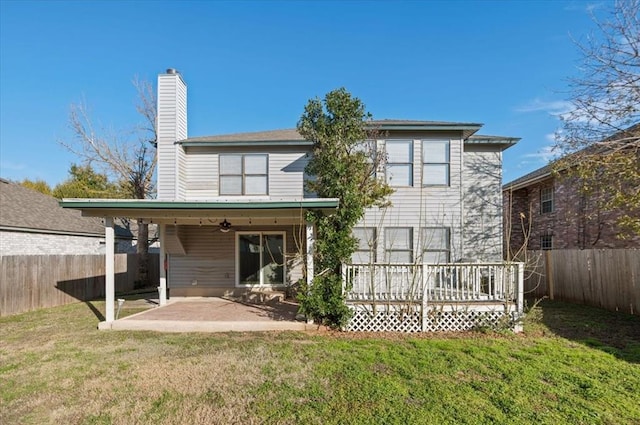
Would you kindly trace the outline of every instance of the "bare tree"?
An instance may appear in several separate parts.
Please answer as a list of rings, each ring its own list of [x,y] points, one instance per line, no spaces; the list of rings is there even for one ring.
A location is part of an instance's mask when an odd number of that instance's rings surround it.
[[[557,175],[570,177],[584,194],[599,202],[601,208],[620,211],[618,222],[630,233],[640,234],[640,0],[620,0],[615,2],[606,19],[593,18],[598,32],[589,36],[585,42],[576,42],[582,56],[579,76],[570,79],[570,110],[561,117],[562,125],[557,134],[556,150],[564,156],[554,166]]]
[[[123,194],[134,199],[145,199],[153,196],[155,192],[154,178],[157,161],[156,149],[157,135],[157,106],[155,90],[150,82],[134,78],[133,83],[137,93],[136,109],[142,118],[143,123],[131,130],[109,131],[95,126],[86,103],[71,104],[69,122],[74,135],[74,140],[61,142],[63,146],[76,155],[87,165],[95,165],[120,184]],[[141,256],[138,277],[139,285],[146,285],[148,281],[148,252],[149,244],[148,225],[138,218],[137,227],[138,236],[137,253]]]

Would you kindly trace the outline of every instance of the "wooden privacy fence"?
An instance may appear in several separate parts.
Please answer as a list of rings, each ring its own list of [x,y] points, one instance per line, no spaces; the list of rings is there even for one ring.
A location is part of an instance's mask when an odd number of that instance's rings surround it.
[[[525,274],[525,292],[527,296],[543,297],[599,307],[614,311],[622,311],[640,316],[640,249],[603,249],[601,250],[566,250],[528,251],[527,270]]]
[[[33,310],[104,297],[105,293],[105,255],[19,255],[17,256],[0,256],[0,317]],[[133,290],[137,276],[138,254],[115,254],[115,286],[117,292]],[[149,281],[156,284],[159,280],[159,254],[149,254]]]

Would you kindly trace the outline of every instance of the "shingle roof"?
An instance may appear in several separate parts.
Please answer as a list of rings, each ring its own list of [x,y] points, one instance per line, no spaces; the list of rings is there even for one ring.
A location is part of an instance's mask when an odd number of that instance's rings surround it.
[[[207,136],[193,137],[180,141],[180,143],[196,144],[199,143],[216,143],[275,142],[304,142],[305,140],[298,132],[295,128],[264,131],[248,132]],[[392,119],[370,120],[371,127],[379,127],[384,130],[402,126],[417,127],[443,127],[450,130],[456,129],[465,130],[470,134],[478,130],[482,125],[478,123],[467,123],[439,121],[404,120]]]
[[[546,165],[529,173],[503,185],[503,190],[514,190],[550,176],[553,170],[553,162]],[[638,136],[640,133],[640,123],[636,123],[628,128],[617,132],[608,137],[604,141],[623,136],[630,137],[635,137],[635,139],[631,138],[627,143],[638,143]],[[580,152],[596,152],[608,149],[607,145],[601,146],[595,143],[594,145],[590,145],[570,155],[579,155]]]
[[[545,178],[551,175],[552,169],[552,165],[548,164],[523,176],[503,185],[503,190],[508,189],[516,189],[520,186],[528,184],[533,182],[537,180]]]
[[[59,206],[57,199],[0,178],[0,227],[17,228],[28,230],[37,230],[79,234],[89,234],[104,235],[104,226],[100,218],[82,217],[80,211],[65,209]]]

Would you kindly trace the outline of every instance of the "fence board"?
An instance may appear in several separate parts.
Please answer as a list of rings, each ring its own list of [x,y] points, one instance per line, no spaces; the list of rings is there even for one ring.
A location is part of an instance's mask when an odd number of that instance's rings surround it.
[[[529,259],[538,259],[538,261],[529,260],[525,281],[525,295],[538,297],[547,296],[554,299],[595,306],[614,311],[620,311],[640,315],[640,249],[611,249],[609,250],[568,250],[534,251],[527,252]]]
[[[0,256],[0,317],[41,308],[53,307],[70,303],[104,297],[105,293],[105,255],[22,255],[20,256]],[[133,289],[137,276],[138,254],[115,254],[115,285],[116,293]],[[149,280],[156,285],[159,281],[159,254],[149,254]]]

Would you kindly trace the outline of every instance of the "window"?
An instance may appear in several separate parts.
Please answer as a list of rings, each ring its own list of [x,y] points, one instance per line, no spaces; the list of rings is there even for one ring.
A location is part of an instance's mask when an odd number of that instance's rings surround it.
[[[549,186],[550,187],[545,187],[541,189],[540,196],[541,212],[542,214],[554,212],[553,194],[553,187]]]
[[[540,245],[542,250],[549,250],[553,249],[553,237],[554,236],[546,234],[548,235],[542,235],[540,238]]]
[[[390,263],[412,263],[413,259],[413,253],[412,228],[394,228],[385,228],[385,246],[386,260]]]
[[[286,273],[284,261],[285,245],[285,234],[282,232],[237,232],[236,235],[236,265],[237,281],[239,285],[256,285],[263,286],[284,285]]]
[[[357,249],[352,256],[351,261],[354,264],[371,264],[376,262],[376,229],[372,227],[361,227],[359,228],[353,228],[353,236],[358,239],[358,244]]]
[[[420,243],[422,248],[423,258],[422,262],[429,264],[435,264],[448,263],[450,260],[450,229],[445,227],[421,228],[421,238]]]
[[[413,186],[413,142],[409,140],[393,140],[386,142],[387,166],[387,181],[389,185],[394,187],[409,186]]]
[[[221,154],[219,157],[220,181],[220,195],[264,195],[268,194],[268,154]]]
[[[429,186],[436,185],[449,186],[450,164],[450,145],[449,141],[434,141],[430,140],[422,142],[422,161],[423,159],[422,182],[423,186]]]

